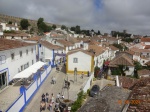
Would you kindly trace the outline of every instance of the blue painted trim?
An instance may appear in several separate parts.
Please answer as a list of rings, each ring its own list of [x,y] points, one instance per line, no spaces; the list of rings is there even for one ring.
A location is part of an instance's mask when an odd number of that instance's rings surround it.
[[[52,54],[53,56],[52,61],[52,65],[54,65],[54,58],[55,58],[54,54],[54,50],[53,48]]]
[[[19,112],[23,112],[23,111],[28,104],[36,93],[37,93],[38,89],[40,88],[43,83],[47,78],[50,74],[52,70],[53,69],[51,69],[43,80],[33,93],[27,101],[26,102],[26,87],[25,90],[25,95],[24,93],[25,97],[25,103],[23,107],[21,108]],[[6,112],[8,112],[11,107],[16,103],[23,94],[21,96],[20,95],[18,99],[17,97],[17,100],[8,108]],[[36,77],[36,81],[38,81],[37,76],[37,75],[33,78],[35,79]],[[36,84],[35,80],[30,86],[35,82]],[[48,67],[51,66],[50,64]],[[27,88],[28,90],[29,88],[30,87]]]
[[[38,87],[30,97],[26,103],[20,110],[20,112],[24,112],[23,111],[28,104],[32,99],[33,97],[41,86],[47,78],[50,74],[51,70],[50,70],[49,74],[48,72],[49,75],[47,75]]]
[[[11,107],[24,95],[22,94],[17,98],[18,99],[14,102],[13,103],[6,111],[7,112],[8,112]]]

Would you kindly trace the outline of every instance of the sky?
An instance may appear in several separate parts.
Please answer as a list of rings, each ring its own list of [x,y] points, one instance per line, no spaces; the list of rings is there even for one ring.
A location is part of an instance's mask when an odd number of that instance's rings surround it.
[[[113,30],[114,31],[118,31],[122,32],[123,30],[127,30],[128,33],[144,35],[150,35],[150,8],[149,3],[150,5],[150,0],[0,0],[0,13],[3,14],[19,17],[38,20],[38,18],[42,17],[47,22],[55,24],[65,25],[69,27],[79,25],[83,29],[87,29],[89,30],[94,29],[95,31],[99,30],[103,33],[109,33]]]

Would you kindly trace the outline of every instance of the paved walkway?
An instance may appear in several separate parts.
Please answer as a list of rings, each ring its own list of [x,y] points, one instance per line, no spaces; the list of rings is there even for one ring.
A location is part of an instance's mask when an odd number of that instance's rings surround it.
[[[67,76],[68,78],[68,81],[70,81],[69,98],[71,100],[75,101],[77,97],[77,93],[81,90],[80,89],[85,83],[88,79],[89,78],[85,76],[82,80],[80,77],[82,76],[78,75],[77,77],[78,81],[77,82],[73,82],[74,78],[74,75],[68,75],[68,76],[65,73],[61,72],[56,72],[56,68],[53,68],[50,74],[45,81],[41,86],[35,95],[29,103],[24,110],[24,112],[40,112],[40,106],[41,96],[42,94],[47,92],[48,93],[51,95],[53,92],[55,99],[58,93],[62,93],[67,100],[68,98],[68,94],[67,89],[63,88],[64,86],[64,79],[67,80]],[[56,80],[56,84],[54,84],[54,85],[50,83],[51,81],[52,76],[55,76]],[[49,112],[49,110],[47,109],[43,112]]]
[[[2,112],[6,111],[7,108],[20,96],[20,86],[16,86],[10,85],[7,87],[6,88],[6,89],[1,91],[0,94],[0,111],[4,111]]]

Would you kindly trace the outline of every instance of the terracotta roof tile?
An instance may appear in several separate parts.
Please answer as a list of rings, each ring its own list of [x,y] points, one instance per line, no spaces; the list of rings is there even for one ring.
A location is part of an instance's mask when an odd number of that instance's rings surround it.
[[[108,47],[110,48],[110,49],[114,51],[120,50],[119,49],[112,45]]]
[[[32,37],[25,40],[35,41],[38,41],[43,37],[41,36],[34,36],[36,37]]]
[[[94,56],[94,54],[86,50],[83,50],[79,49],[81,50],[71,51],[66,54],[68,55],[73,54],[77,52],[82,52],[91,56]]]
[[[127,112],[135,111],[136,109],[136,112],[149,112],[150,110],[150,105],[149,107],[150,103],[149,99],[150,95],[150,77],[146,78],[148,77],[144,78],[141,79],[137,82],[132,90],[132,92],[131,92],[129,100],[135,100],[135,99],[140,101],[138,104],[134,105],[135,104],[130,104],[128,109]]]
[[[141,42],[150,42],[150,37],[145,37],[147,38],[141,38]]]
[[[55,41],[65,46],[73,46],[73,44],[72,43],[68,41],[63,39],[60,39]]]
[[[96,57],[97,56],[104,52],[106,49],[103,47],[96,45],[89,45],[88,51],[95,52]]]
[[[133,60],[131,58],[130,60],[130,56],[129,58],[126,54],[123,54],[119,56],[114,58],[115,59],[111,60],[109,66],[116,65],[121,65],[134,66]]]
[[[150,76],[150,70],[144,69],[140,70],[138,70],[138,75],[142,75],[140,76],[144,75],[148,75],[149,74]]]
[[[40,41],[41,44],[46,47],[50,49],[55,49],[56,50],[61,49],[65,49],[63,47],[56,45],[54,45],[46,41]]]
[[[4,39],[0,38],[0,51],[11,49],[23,47],[27,46],[36,45],[34,44],[28,43],[15,40]]]

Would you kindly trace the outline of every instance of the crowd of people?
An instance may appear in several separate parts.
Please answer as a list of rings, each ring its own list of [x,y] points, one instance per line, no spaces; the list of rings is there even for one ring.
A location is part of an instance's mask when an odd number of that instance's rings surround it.
[[[43,93],[41,97],[40,108],[40,112],[46,109],[47,109],[51,112],[53,112],[53,110],[56,112],[61,112],[60,107],[59,101],[60,99],[64,99],[64,95],[62,95],[59,93],[58,92],[57,96],[55,100],[53,92],[50,96],[47,92],[46,94]]]

